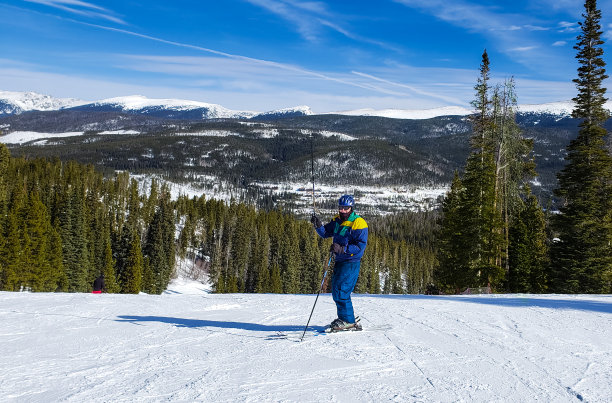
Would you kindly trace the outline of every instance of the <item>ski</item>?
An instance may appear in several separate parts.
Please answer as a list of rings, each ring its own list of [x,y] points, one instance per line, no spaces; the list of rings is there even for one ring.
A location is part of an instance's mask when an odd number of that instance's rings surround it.
[[[320,336],[324,336],[341,333],[366,332],[370,332],[385,331],[393,328],[389,325],[376,325],[359,329],[355,328],[351,328],[344,330],[333,330],[328,326],[324,328],[313,328],[305,332],[303,339],[312,339]],[[288,332],[278,331],[277,333],[267,337],[267,340],[281,340],[302,341],[302,332]]]

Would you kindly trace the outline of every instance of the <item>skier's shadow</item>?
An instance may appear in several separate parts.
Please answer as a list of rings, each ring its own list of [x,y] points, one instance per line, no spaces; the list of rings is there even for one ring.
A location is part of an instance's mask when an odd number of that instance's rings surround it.
[[[119,315],[117,321],[120,322],[126,322],[136,324],[140,324],[143,322],[157,322],[170,324],[177,327],[192,328],[210,328],[237,329],[258,332],[292,332],[304,330],[304,326],[294,325],[268,325],[253,323],[226,321],[220,321],[180,318],[159,316],[145,316]],[[324,330],[324,327],[318,326],[309,326],[309,329],[321,331]]]

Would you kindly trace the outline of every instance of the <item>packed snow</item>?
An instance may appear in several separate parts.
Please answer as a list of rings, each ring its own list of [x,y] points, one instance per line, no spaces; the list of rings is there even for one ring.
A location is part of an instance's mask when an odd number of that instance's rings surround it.
[[[317,333],[337,315],[330,295],[322,293],[303,341],[299,340],[316,296],[310,295],[241,294],[206,294],[203,284],[183,282],[172,285],[164,295],[133,295],[0,292],[0,316],[3,320],[0,335],[0,397],[4,402],[93,401],[130,401],[301,402],[410,401],[465,402],[479,401],[610,402],[612,394],[612,295],[474,295],[470,296],[356,295],[353,299],[357,315],[361,315],[364,331],[333,334]]]

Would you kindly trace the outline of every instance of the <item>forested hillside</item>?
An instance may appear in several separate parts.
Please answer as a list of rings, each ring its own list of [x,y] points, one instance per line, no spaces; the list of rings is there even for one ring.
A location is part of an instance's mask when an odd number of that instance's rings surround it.
[[[427,119],[393,119],[370,116],[321,115],[244,120],[236,119],[184,120],[114,112],[95,112],[70,109],[44,112],[34,111],[0,118],[0,126],[4,135],[23,132],[47,133],[43,137],[29,141],[12,142],[8,145],[15,156],[58,158],[92,165],[104,172],[111,173],[115,170],[128,170],[133,174],[154,174],[175,183],[186,183],[205,192],[220,182],[230,193],[239,194],[260,207],[269,208],[292,202],[293,194],[271,194],[263,184],[310,183],[310,160],[314,155],[317,183],[330,185],[371,186],[450,186],[454,170],[461,170],[469,152],[469,140],[472,129],[470,120],[464,116],[444,116]],[[578,134],[578,122],[569,116],[532,112],[516,114],[516,121],[524,136],[534,140],[533,153],[538,174],[532,190],[545,205],[555,201],[552,191],[557,185],[556,173],[563,167],[567,143]],[[73,133],[69,136],[58,137],[64,133]]]
[[[154,182],[147,194],[140,192],[136,181],[127,173],[118,173],[107,179],[91,165],[43,159],[12,158],[5,145],[0,145],[0,210],[0,290],[89,292],[97,275],[104,274],[107,292],[136,293],[161,293],[175,273],[176,256],[189,262],[201,278],[208,278],[216,292],[268,292],[291,293],[316,292],[319,286],[324,263],[328,258],[329,243],[319,238],[307,221],[296,219],[290,212],[257,210],[253,205],[198,198],[171,200],[166,189]],[[374,224],[357,290],[366,293],[385,293],[422,292],[431,280],[435,261],[429,240],[410,244],[398,234],[404,233],[420,234],[417,228],[385,230],[386,224],[381,224],[379,231]],[[407,215],[405,223],[413,222]]]

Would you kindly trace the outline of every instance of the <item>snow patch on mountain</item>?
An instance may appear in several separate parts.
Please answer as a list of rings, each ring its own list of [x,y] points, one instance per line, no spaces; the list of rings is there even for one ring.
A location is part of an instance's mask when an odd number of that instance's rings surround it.
[[[328,131],[324,130],[317,130],[301,129],[300,132],[304,135],[305,135],[309,136],[314,134],[318,134],[324,137],[336,137],[340,140],[345,141],[351,141],[356,140],[356,137],[351,136],[347,134],[339,132]]]
[[[6,135],[0,136],[0,142],[6,144],[23,144],[28,143],[33,141],[48,140],[52,138],[57,138],[79,136],[83,135],[83,132],[76,132],[54,133],[47,133],[28,131],[16,131]],[[47,143],[39,143],[40,146]]]

